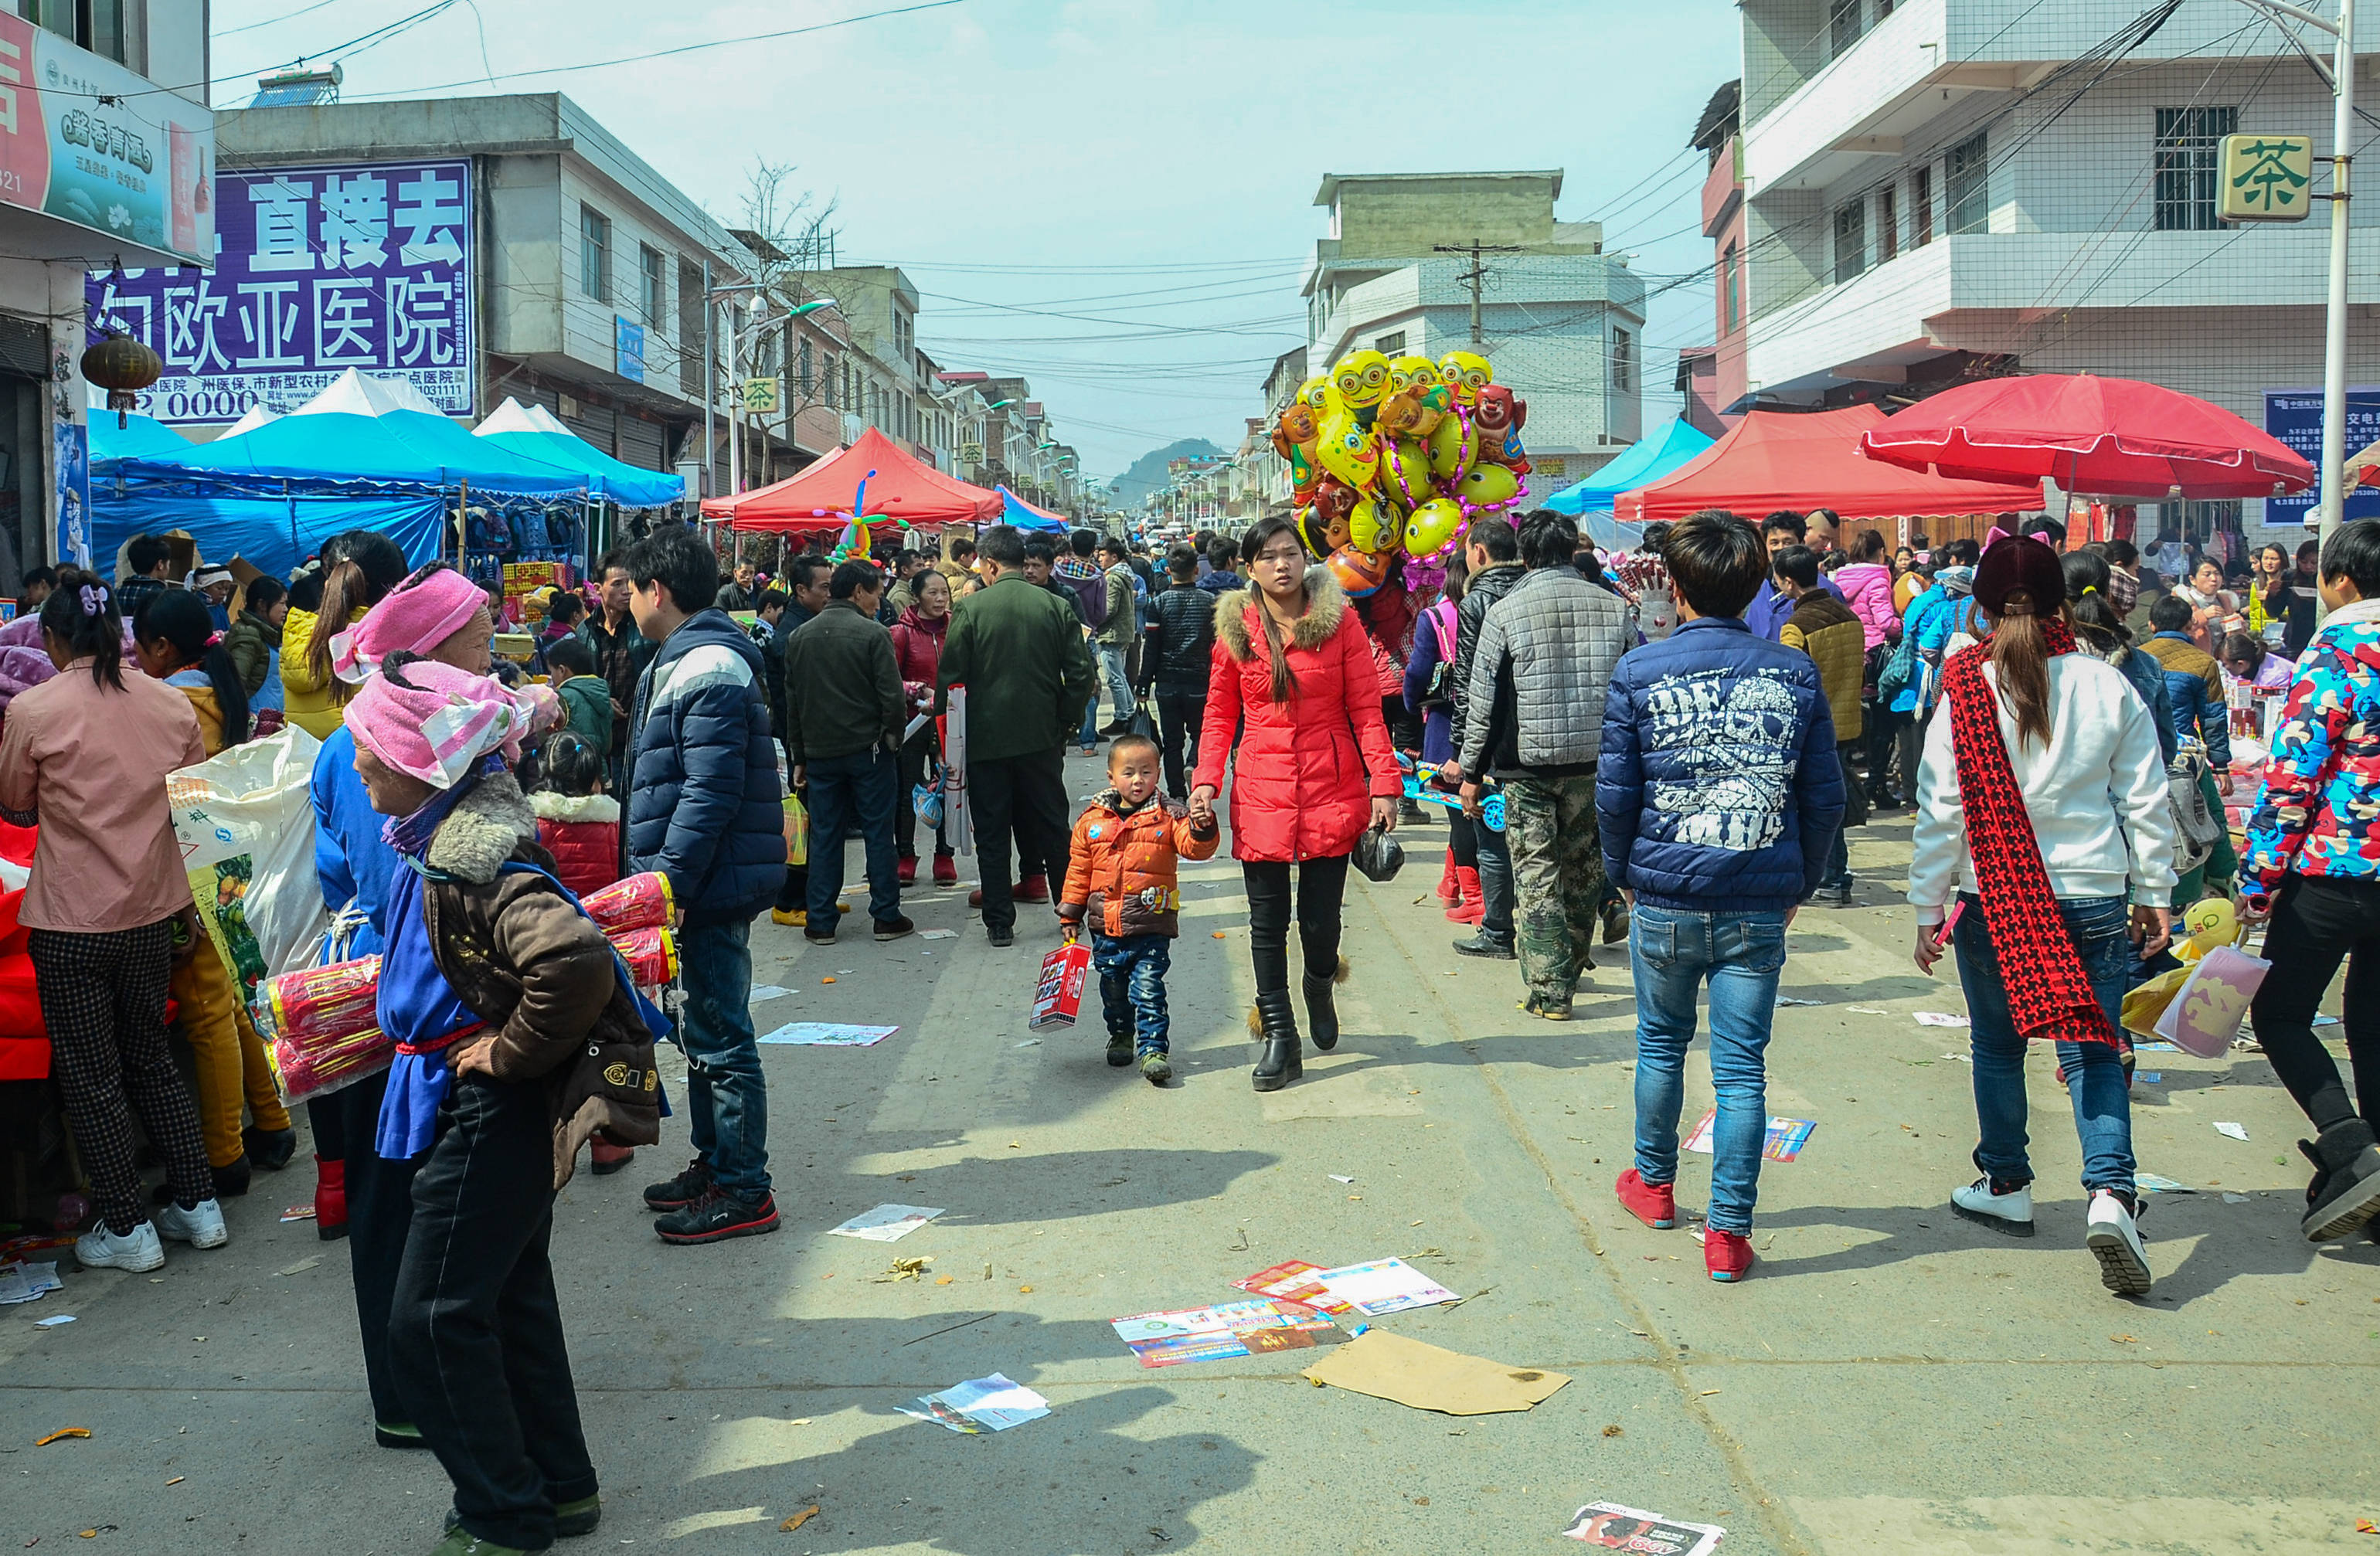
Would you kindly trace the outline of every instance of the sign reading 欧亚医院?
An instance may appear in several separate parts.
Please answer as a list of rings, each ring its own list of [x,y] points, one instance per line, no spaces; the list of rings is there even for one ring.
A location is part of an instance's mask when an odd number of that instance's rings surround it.
[[[260,406],[284,412],[310,398],[349,369],[406,378],[444,414],[470,415],[475,411],[470,345],[473,243],[468,162],[459,160],[296,168],[220,175],[213,181],[216,247],[212,270],[187,267],[91,274],[87,287],[95,330],[118,329],[149,345],[164,359],[164,376],[140,396],[139,411],[170,424],[227,422]]]
[[[37,212],[150,250],[200,261],[213,250],[211,186],[214,153],[213,117],[209,109],[154,85],[129,69],[18,17],[12,6],[0,18],[0,204]]]

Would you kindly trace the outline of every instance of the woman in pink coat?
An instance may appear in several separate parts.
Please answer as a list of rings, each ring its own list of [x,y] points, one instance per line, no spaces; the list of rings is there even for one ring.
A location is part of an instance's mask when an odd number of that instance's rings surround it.
[[[1266,1046],[1252,1076],[1256,1090],[1274,1091],[1302,1075],[1301,1041],[1288,991],[1287,945],[1294,864],[1305,1003],[1318,1050],[1330,1050],[1339,1035],[1331,991],[1342,966],[1339,954],[1342,895],[1350,855],[1366,829],[1393,830],[1403,780],[1387,735],[1370,639],[1327,568],[1311,566],[1294,529],[1283,518],[1257,524],[1242,544],[1254,586],[1218,598],[1208,692],[1190,806],[1194,821],[1211,816],[1228,759],[1232,762],[1231,813],[1233,855],[1244,864],[1257,991],[1256,1023]]]
[[[1884,539],[1876,529],[1862,530],[1851,548],[1852,561],[1835,572],[1832,578],[1850,608],[1864,625],[1866,650],[1872,650],[1899,634],[1899,617],[1893,607],[1893,576]]]

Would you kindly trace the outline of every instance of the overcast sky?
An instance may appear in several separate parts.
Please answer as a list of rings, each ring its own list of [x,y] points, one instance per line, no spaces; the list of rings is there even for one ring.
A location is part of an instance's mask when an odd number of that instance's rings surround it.
[[[1683,145],[1711,90],[1739,70],[1735,8],[1723,0],[1471,0],[1462,6],[1402,0],[967,0],[797,35],[654,56],[657,52],[863,16],[891,0],[452,0],[394,37],[343,50],[339,46],[422,9],[428,0],[213,0],[216,105],[244,105],[258,73],[307,55],[345,65],[346,100],[562,91],[665,175],[731,223],[753,158],[797,164],[802,186],[838,201],[842,261],[900,263],[924,295],[918,342],[944,366],[1023,372],[1095,478],[1116,473],[1147,449],[1188,435],[1235,444],[1272,359],[1303,339],[1298,274],[1327,217],[1310,203],[1323,173],[1566,168],[1560,220],[1605,220],[1609,249],[1630,253],[1653,284],[1710,264],[1697,220],[1702,159]],[[1647,423],[1675,408],[1669,384],[1675,348],[1710,336],[1710,286],[1699,276],[1656,299],[1647,334]]]

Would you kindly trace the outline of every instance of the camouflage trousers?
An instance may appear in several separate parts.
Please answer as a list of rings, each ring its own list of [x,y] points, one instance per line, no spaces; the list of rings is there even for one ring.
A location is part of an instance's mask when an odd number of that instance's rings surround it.
[[[1591,951],[1597,913],[1607,893],[1595,800],[1594,774],[1549,779],[1509,778],[1504,781],[1506,832],[1517,896],[1516,947],[1524,981],[1540,1003],[1568,1003],[1580,973],[1594,966]]]

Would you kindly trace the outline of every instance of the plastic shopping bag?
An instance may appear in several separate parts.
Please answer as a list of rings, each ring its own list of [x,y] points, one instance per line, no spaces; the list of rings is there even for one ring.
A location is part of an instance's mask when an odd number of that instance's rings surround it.
[[[260,982],[322,932],[330,918],[312,866],[316,826],[309,783],[321,742],[294,724],[271,736],[229,748],[212,759],[168,775],[167,793],[170,813],[200,921],[247,1003],[254,1005]]]
[[[809,819],[806,806],[797,796],[789,792],[783,800],[784,838],[787,851],[787,865],[795,867],[808,866]]]
[[[2224,944],[2208,952],[2189,972],[2188,979],[2157,1020],[2155,1034],[2202,1058],[2215,1058],[2226,1054],[2272,964],[2265,959]]]

